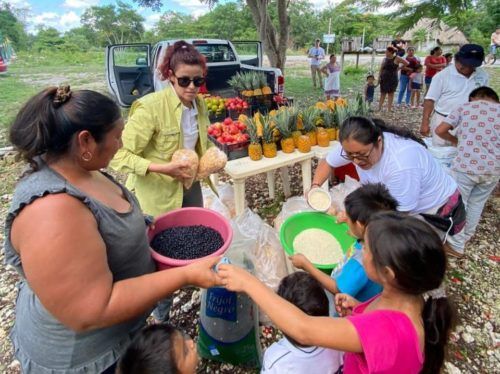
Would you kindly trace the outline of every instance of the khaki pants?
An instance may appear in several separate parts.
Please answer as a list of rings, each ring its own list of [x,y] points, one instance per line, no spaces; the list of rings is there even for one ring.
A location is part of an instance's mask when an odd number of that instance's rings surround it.
[[[320,70],[320,66],[318,65],[312,65],[310,66],[311,70],[311,74],[313,82],[314,87],[316,87],[318,86],[316,83],[316,75],[318,76],[319,84],[319,87],[323,88],[323,81]]]

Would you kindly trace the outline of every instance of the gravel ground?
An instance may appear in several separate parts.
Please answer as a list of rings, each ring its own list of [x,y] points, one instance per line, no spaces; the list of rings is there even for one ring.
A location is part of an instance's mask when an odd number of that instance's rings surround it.
[[[489,198],[476,234],[466,247],[466,258],[461,260],[451,260],[447,276],[447,289],[458,309],[458,324],[452,335],[446,369],[447,373],[500,373],[500,302],[496,284],[500,284],[499,262],[500,196],[497,189],[496,193]],[[13,358],[12,349],[8,335],[14,321],[15,285],[20,277],[11,269],[3,264],[3,250],[0,254],[0,373],[20,373],[18,362]],[[171,321],[195,338],[199,312],[199,290],[191,288],[179,290],[175,295],[174,304],[171,313]],[[246,185],[246,194],[250,208],[257,212],[270,223],[279,211],[283,202],[282,194],[272,201],[268,196],[265,175],[250,178]],[[23,165],[15,160],[15,155],[10,154],[0,159],[0,170],[2,177],[0,188],[0,216],[5,217],[10,203],[15,183]],[[402,109],[392,113],[380,113],[381,117],[392,123],[403,124],[414,130],[418,127],[421,112]],[[253,370],[202,360],[199,366],[199,373],[251,373]],[[261,344],[266,347],[279,338],[280,332],[271,327],[261,327]],[[301,183],[300,168],[294,167],[291,171],[291,187],[293,195],[299,195],[301,191]],[[4,242],[3,217],[0,229],[0,244]],[[282,191],[280,179],[277,175],[277,191]],[[222,176],[222,180],[228,180],[227,176]]]

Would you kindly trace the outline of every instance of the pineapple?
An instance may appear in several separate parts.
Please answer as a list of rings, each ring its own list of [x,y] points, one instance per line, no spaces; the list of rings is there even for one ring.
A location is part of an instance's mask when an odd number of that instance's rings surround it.
[[[249,118],[244,121],[247,127],[247,131],[250,137],[250,142],[248,152],[250,159],[256,161],[262,159],[263,153],[262,146],[261,146],[259,138],[257,134],[257,127],[255,121]]]
[[[240,93],[243,89],[244,87],[241,80],[241,76],[239,72],[238,72],[234,75],[228,80],[228,84],[238,93]]]
[[[253,90],[253,96],[262,96],[263,93],[262,92],[260,84],[261,84],[260,81],[258,73],[252,72],[251,73],[251,79]]]
[[[316,126],[316,122],[319,112],[316,108],[312,107],[303,111],[302,118],[305,134],[309,136],[310,140],[311,146],[317,145]]]
[[[294,106],[292,106],[285,109],[288,111],[290,118],[289,126],[294,143],[295,148],[297,148],[298,144],[298,139],[302,134],[300,130],[298,128],[298,121],[300,113],[299,112],[298,108]]]
[[[265,95],[272,95],[273,93],[272,89],[268,86],[267,79],[266,75],[263,73],[259,73],[260,86],[262,91],[262,94]]]
[[[271,126],[270,121],[268,116],[265,116],[263,122],[263,151],[264,157],[273,158],[277,156],[277,148],[276,144],[273,140],[273,129]]]
[[[301,135],[298,139],[298,147],[299,152],[306,153],[310,152],[311,150],[311,146],[310,137],[306,135]]]
[[[329,136],[329,140],[332,141],[332,140],[336,140],[336,134],[335,113],[330,110],[327,110],[322,112],[323,122],[324,127]]]
[[[349,112],[347,107],[343,106],[337,106],[335,114],[337,129],[336,139],[338,140],[339,138],[339,132],[343,122],[349,116]]]
[[[242,73],[244,74],[240,74],[241,83],[243,88],[242,95],[246,97],[250,97],[254,96],[252,85],[252,77],[250,73]]]
[[[327,103],[326,105],[324,102],[318,102],[315,104],[315,108],[320,110],[324,110],[328,109]]]
[[[290,127],[291,119],[289,111],[281,111],[276,115],[275,122],[276,120],[276,125],[282,137],[281,142],[281,146],[283,153],[293,153],[295,146]]]
[[[317,142],[320,147],[328,147],[330,142],[329,135],[325,128],[318,128],[317,135]]]
[[[258,137],[262,137],[263,135],[263,116],[260,112],[256,112],[254,115],[254,119],[257,129],[257,135]]]

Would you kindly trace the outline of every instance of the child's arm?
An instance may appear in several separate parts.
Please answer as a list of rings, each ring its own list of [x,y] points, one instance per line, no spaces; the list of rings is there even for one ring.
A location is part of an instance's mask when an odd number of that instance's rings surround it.
[[[328,275],[323,272],[315,267],[303,254],[297,254],[289,257],[294,267],[301,269],[307,272],[321,284],[323,288],[331,293],[335,294],[340,292],[337,287],[336,281]]]
[[[441,138],[450,142],[455,146],[457,146],[458,142],[458,138],[449,133],[449,131],[454,128],[449,124],[445,122],[441,122],[441,124],[436,128],[435,133]]]
[[[327,65],[324,65],[320,70],[320,72],[326,75],[327,76],[328,76]]]
[[[362,346],[357,332],[353,324],[344,318],[316,317],[309,316],[292,304],[282,298],[252,275],[243,269],[232,265],[223,264],[219,266],[218,274],[222,279],[222,283],[228,290],[247,293],[270,318],[282,332],[304,345],[325,347],[348,352],[362,352]]]

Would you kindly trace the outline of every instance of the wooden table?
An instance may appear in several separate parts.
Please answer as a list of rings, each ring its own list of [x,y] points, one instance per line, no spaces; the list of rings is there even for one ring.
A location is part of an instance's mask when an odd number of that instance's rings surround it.
[[[286,154],[280,151],[275,158],[263,158],[258,161],[254,161],[247,157],[229,161],[224,170],[233,180],[234,185],[236,214],[238,215],[243,212],[245,203],[245,179],[252,176],[266,172],[270,198],[274,198],[275,194],[275,177],[274,173],[276,169],[280,169],[280,173],[282,178],[285,196],[290,196],[290,182],[288,172],[288,166],[292,165],[300,162],[301,166],[304,193],[311,188],[311,161],[313,157],[321,158],[325,158],[327,154],[338,142],[332,140],[329,147],[325,147],[313,146],[310,153],[301,153],[296,150],[292,153]],[[218,176],[213,174],[214,184],[217,184]]]

